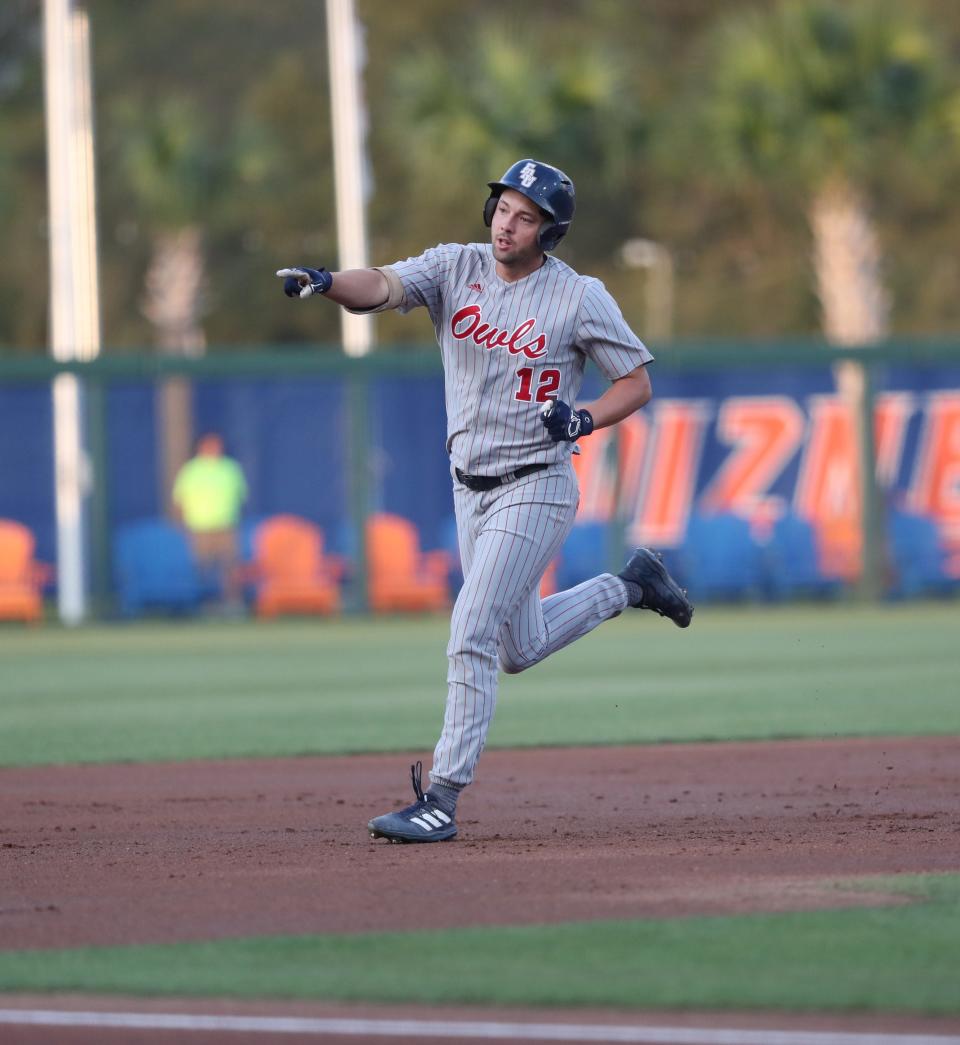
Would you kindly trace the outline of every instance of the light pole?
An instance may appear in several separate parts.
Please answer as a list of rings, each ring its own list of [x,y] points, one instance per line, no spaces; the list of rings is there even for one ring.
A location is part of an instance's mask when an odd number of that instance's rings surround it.
[[[365,215],[364,120],[361,99],[361,76],[362,52],[353,0],[326,0],[327,36],[329,61],[339,269],[362,268],[368,265],[368,245]],[[341,311],[341,327],[345,354],[352,356],[365,356],[373,346],[373,316],[349,314],[345,309]]]
[[[669,340],[673,333],[674,299],[674,267],[671,253],[663,244],[644,238],[633,238],[623,243],[620,253],[621,260],[628,268],[642,268],[647,272],[644,289],[645,321],[644,336],[653,342]]]
[[[72,0],[44,0],[43,17],[49,241],[49,352],[58,360],[92,359],[100,352],[100,326],[96,235],[89,32],[86,11],[74,9]],[[89,466],[83,440],[83,399],[80,379],[74,374],[58,374],[53,383],[57,553],[58,608],[64,624],[78,624],[87,613],[85,570],[84,506],[89,483]]]

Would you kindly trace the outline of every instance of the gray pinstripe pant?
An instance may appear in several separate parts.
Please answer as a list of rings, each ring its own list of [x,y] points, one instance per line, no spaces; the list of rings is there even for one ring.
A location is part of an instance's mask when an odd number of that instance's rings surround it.
[[[510,674],[522,671],[579,638],[627,607],[627,596],[621,580],[606,573],[542,600],[539,595],[540,580],[572,528],[579,498],[577,479],[571,463],[566,461],[490,491],[473,491],[455,482],[454,497],[464,582],[453,609],[448,649],[448,692],[442,733],[435,749],[430,779],[464,786],[472,781],[495,710],[498,666]]]

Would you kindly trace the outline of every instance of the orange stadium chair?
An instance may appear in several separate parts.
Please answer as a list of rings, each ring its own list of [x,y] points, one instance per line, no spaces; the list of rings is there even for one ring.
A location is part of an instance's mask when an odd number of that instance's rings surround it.
[[[558,592],[558,578],[559,556],[556,556],[549,564],[542,578],[539,591],[541,600]]]
[[[34,560],[35,538],[30,529],[21,523],[6,519],[0,519],[0,619],[36,622],[42,618],[42,588],[52,575],[51,567]]]
[[[366,545],[368,564],[368,595],[370,608],[376,612],[407,611],[426,611],[446,609],[450,606],[449,578],[452,562],[450,554],[443,550],[424,552],[420,550],[419,535],[413,523],[399,516],[386,513],[374,513],[366,522]]]
[[[836,516],[814,521],[817,545],[818,567],[823,575],[848,583],[854,583],[860,578],[862,567],[862,539],[859,521],[853,517]]]
[[[324,553],[324,536],[321,528],[309,520],[289,513],[266,518],[257,528],[254,538],[254,556],[252,572],[255,589],[255,613],[261,617],[273,617],[283,614],[329,614],[338,612],[342,606],[339,585],[345,566],[342,558]]]

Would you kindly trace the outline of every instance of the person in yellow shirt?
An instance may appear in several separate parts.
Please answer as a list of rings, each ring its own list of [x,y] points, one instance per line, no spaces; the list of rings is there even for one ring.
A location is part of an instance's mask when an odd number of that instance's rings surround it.
[[[172,492],[173,505],[180,522],[190,533],[194,552],[199,568],[214,580],[220,589],[227,607],[236,608],[240,603],[238,528],[241,510],[248,493],[246,480],[239,463],[224,454],[223,440],[217,433],[207,432],[198,439],[194,456],[182,466],[176,476]]]

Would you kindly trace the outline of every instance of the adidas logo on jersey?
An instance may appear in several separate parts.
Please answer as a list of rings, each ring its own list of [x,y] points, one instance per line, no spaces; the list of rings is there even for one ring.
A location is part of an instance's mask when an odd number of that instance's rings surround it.
[[[467,285],[467,289],[477,292],[482,292],[482,286],[479,282],[475,282]]]

